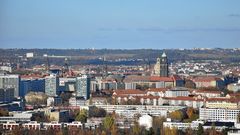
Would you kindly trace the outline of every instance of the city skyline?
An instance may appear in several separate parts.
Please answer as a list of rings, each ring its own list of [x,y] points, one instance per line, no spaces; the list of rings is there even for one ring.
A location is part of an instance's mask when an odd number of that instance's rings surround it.
[[[104,48],[115,49],[132,49],[151,48],[155,49],[186,48],[235,48],[239,47],[240,41],[238,37],[240,33],[240,10],[238,6],[240,2],[236,0],[229,1],[225,0],[201,1],[194,2],[189,0],[179,1],[159,1],[155,0],[149,1],[110,1],[106,0],[102,1],[73,1],[69,2],[59,1],[39,1],[35,2],[27,0],[21,1],[13,1],[1,0],[0,5],[1,10],[0,17],[0,48],[59,48],[64,49],[75,48],[93,48],[100,49]]]

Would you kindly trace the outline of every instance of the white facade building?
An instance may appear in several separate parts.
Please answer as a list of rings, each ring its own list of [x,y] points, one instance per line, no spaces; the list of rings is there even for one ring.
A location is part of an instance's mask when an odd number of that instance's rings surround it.
[[[51,96],[56,96],[58,87],[59,87],[59,78],[55,75],[52,75],[45,77],[45,91],[46,95]]]
[[[12,67],[8,66],[0,66],[0,70],[5,71],[7,71],[11,73],[12,71]]]
[[[180,97],[184,96],[188,96],[189,95],[189,91],[187,89],[183,88],[177,88],[179,87],[173,89],[167,90],[165,93],[167,98],[168,97],[175,97],[182,96]]]
[[[199,119],[203,120],[218,121],[235,122],[237,121],[237,117],[240,112],[240,109],[229,109],[213,108],[200,108],[199,111]]]
[[[168,122],[163,122],[163,127],[176,128],[179,130],[184,130],[190,127],[190,128],[194,129],[194,130],[198,128],[199,124],[202,124],[203,126],[204,122],[202,121],[194,121],[190,123],[176,122],[166,121]]]
[[[28,53],[26,53],[26,57],[29,58],[33,58],[34,57],[34,53],[32,52]]]
[[[130,82],[127,83],[126,81],[125,85],[125,89],[136,89],[136,83]]]

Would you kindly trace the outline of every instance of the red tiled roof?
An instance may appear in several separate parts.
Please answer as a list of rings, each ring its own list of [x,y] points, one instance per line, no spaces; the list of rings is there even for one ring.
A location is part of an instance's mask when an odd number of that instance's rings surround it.
[[[195,90],[195,93],[210,93],[221,94],[221,91],[213,90]]]
[[[142,99],[140,98],[147,99],[158,99],[161,97],[157,96],[153,96],[149,95],[147,96],[132,96],[133,98],[138,99]],[[131,96],[126,95],[118,95],[113,97],[117,98],[119,97],[122,98],[127,98]]]
[[[220,98],[221,97],[217,98],[207,98],[206,101],[222,101],[231,102],[235,103],[240,101],[240,99],[234,98],[228,98],[224,97]]]
[[[154,76],[150,76],[150,81],[160,81],[169,82],[173,82],[173,78],[169,77],[164,77]]]
[[[166,92],[164,91],[168,90],[168,88],[151,88],[146,91],[153,92]]]
[[[192,101],[204,101],[204,99],[200,99],[196,97],[190,97],[180,96],[178,97],[164,97],[164,99],[169,100],[179,100]]]
[[[145,94],[145,91],[143,91],[136,89],[128,89],[124,90],[114,90],[114,94],[115,92],[117,96],[120,95],[125,95],[138,94]]]
[[[157,96],[147,95],[149,96],[137,96],[137,98],[139,98],[142,99],[140,98],[147,99],[159,99],[161,97]]]
[[[233,97],[238,96],[240,96],[240,93],[229,93],[229,96]]]

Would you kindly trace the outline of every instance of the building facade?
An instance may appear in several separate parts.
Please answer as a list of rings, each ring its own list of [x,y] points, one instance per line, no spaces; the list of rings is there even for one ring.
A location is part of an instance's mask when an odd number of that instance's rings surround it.
[[[14,75],[2,74],[4,75],[0,75],[0,88],[13,88],[14,90],[14,97],[18,97],[19,95],[19,79],[20,81],[19,77],[20,79],[19,75]]]
[[[59,86],[59,78],[55,75],[51,75],[46,77],[45,78],[45,91],[46,95],[50,96],[54,96],[57,95],[57,91]]]
[[[90,98],[90,78],[86,75],[82,75],[84,76],[78,77],[76,79],[76,96],[79,97],[84,97],[85,101],[86,100]]]
[[[14,89],[12,88],[0,88],[0,102],[11,102],[14,98]]]
[[[45,92],[45,79],[43,78],[39,79],[26,79],[22,80],[22,78],[20,82],[20,86],[19,95],[22,97],[24,97],[27,93],[31,91],[34,92]]]
[[[168,77],[168,61],[167,57],[165,53],[163,53],[161,57],[157,58],[157,61],[154,67],[153,75],[155,76]]]
[[[174,87],[176,88],[173,88],[169,90],[166,91],[165,94],[166,92],[166,97],[174,97],[185,96],[185,97],[189,96],[189,90],[185,88],[178,87]]]
[[[203,120],[218,121],[222,121],[235,122],[237,121],[237,117],[240,112],[240,109],[233,109],[217,108],[200,108],[199,111],[199,119]]]

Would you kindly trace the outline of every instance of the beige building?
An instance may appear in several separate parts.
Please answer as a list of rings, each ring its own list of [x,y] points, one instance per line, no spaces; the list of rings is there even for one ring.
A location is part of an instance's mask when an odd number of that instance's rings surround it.
[[[69,118],[69,111],[65,110],[60,110],[62,111],[54,111],[49,113],[50,119],[50,120],[54,121],[63,122],[68,122]]]
[[[206,102],[205,104],[206,108],[215,108],[230,109],[238,109],[240,108],[239,103],[240,105],[240,100],[234,97],[232,97],[228,95],[226,97],[222,97],[208,98],[207,97]]]
[[[207,101],[206,104],[206,108],[222,108],[237,109],[238,108],[238,104],[237,103],[227,102],[226,101],[220,102],[219,101],[211,102]]]

